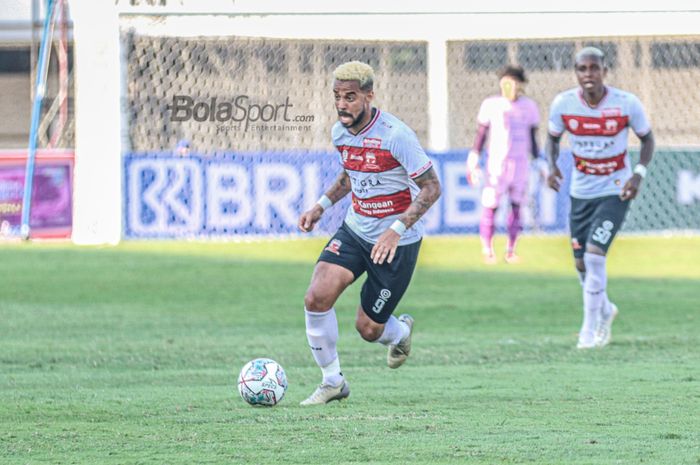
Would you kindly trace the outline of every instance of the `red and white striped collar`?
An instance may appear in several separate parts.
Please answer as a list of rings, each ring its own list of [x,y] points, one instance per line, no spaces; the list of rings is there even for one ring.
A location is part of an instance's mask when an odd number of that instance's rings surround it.
[[[354,137],[356,137],[364,134],[368,132],[373,126],[379,118],[381,111],[377,108],[373,108],[373,110],[376,110],[374,115],[370,122],[360,131],[356,134],[352,134],[346,127],[346,130]]]

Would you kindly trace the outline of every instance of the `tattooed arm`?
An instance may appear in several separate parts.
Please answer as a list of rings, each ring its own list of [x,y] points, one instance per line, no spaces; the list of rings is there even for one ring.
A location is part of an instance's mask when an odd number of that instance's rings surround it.
[[[351,182],[347,173],[344,169],[336,179],[332,186],[325,193],[326,197],[334,204],[347,195],[351,190]],[[302,214],[299,220],[298,225],[299,229],[304,232],[309,232],[313,229],[315,225],[320,219],[324,211],[324,209],[318,202],[307,211]]]
[[[414,225],[428,210],[438,199],[441,194],[441,186],[434,168],[430,169],[414,180],[420,189],[418,194],[409,207],[398,219],[405,225],[407,229]]]
[[[344,197],[351,191],[351,181],[349,176],[344,169],[338,176],[332,186],[326,191],[325,195],[335,204]]]
[[[407,229],[414,225],[428,210],[437,200],[441,194],[441,187],[434,168],[430,168],[429,170],[418,177],[414,180],[420,189],[419,193],[408,208],[397,220],[403,223]],[[372,250],[370,256],[374,263],[381,265],[385,260],[389,263],[391,263],[396,252],[401,235],[390,228],[381,235]]]

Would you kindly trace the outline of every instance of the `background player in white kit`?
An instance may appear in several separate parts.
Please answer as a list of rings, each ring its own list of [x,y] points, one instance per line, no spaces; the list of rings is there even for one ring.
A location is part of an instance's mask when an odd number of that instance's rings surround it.
[[[480,223],[480,234],[484,261],[488,264],[496,264],[496,259],[493,246],[496,211],[504,194],[509,198],[511,208],[507,221],[508,238],[505,257],[506,262],[513,263],[519,261],[515,251],[518,236],[521,230],[521,206],[527,204],[528,188],[528,180],[530,176],[529,157],[538,158],[536,134],[540,119],[539,110],[535,101],[523,95],[526,78],[523,68],[518,66],[507,66],[499,75],[499,85],[501,89],[501,95],[489,97],[482,102],[477,119],[479,124],[473,147],[468,156],[467,163],[467,177],[472,185],[477,186],[481,184],[483,176],[479,167],[480,154],[488,137],[488,160],[482,195],[482,211]]]
[[[577,347],[583,349],[606,346],[610,341],[612,322],[619,311],[607,297],[606,254],[623,221],[631,200],[635,198],[653,155],[654,141],[650,126],[641,103],[633,94],[604,85],[603,80],[607,71],[603,51],[593,47],[586,47],[576,55],[575,71],[580,87],[558,94],[552,103],[549,118],[549,132],[546,148],[550,171],[548,186],[558,191],[562,175],[556,164],[559,153],[560,136],[567,130],[575,164],[572,169],[570,229],[572,247],[583,290],[584,312]],[[630,157],[627,150],[629,126],[641,140],[640,160],[633,171],[630,167]]]
[[[321,253],[304,299],[307,338],[313,355],[323,374],[322,383],[301,405],[316,405],[348,397],[349,386],[341,372],[336,347],[338,328],[334,305],[338,297],[349,285],[366,272],[368,277],[363,285],[356,320],[356,329],[365,340],[388,346],[387,363],[390,368],[398,368],[410,353],[413,318],[407,314],[396,318],[392,314],[408,285],[415,267],[423,231],[421,218],[440,195],[440,183],[429,159],[420,145],[414,132],[397,118],[372,106],[374,73],[369,65],[359,62],[341,64],[334,72],[333,92],[339,121],[332,128],[333,143],[338,150],[343,170],[334,183],[312,208],[301,215],[298,228],[306,232],[311,231],[326,209],[352,191],[352,203],[342,225]]]

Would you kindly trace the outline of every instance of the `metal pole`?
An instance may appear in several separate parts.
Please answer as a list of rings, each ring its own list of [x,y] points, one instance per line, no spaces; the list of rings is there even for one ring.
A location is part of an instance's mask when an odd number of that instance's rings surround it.
[[[30,83],[34,83],[36,80],[36,67],[38,63],[38,56],[37,52],[39,40],[37,32],[40,26],[40,7],[39,0],[32,0],[31,7],[31,41],[30,58],[31,62],[30,71]],[[33,102],[34,96],[34,86],[30,84],[30,97]]]
[[[49,143],[49,148],[55,148],[61,141],[67,120],[68,114],[68,36],[67,20],[68,14],[66,0],[57,0],[56,11],[56,15],[59,28],[57,51],[59,78],[59,89],[57,98],[59,103],[59,116],[57,124],[53,129]]]
[[[47,0],[47,7],[44,21],[43,32],[39,54],[39,62],[36,77],[36,81],[34,99],[32,109],[27,162],[25,174],[25,182],[24,186],[21,228],[20,232],[23,239],[29,239],[30,231],[30,225],[29,225],[31,205],[31,199],[37,143],[37,135],[41,110],[41,105],[45,91],[49,57],[50,53],[49,40],[53,33],[53,29],[56,0]]]

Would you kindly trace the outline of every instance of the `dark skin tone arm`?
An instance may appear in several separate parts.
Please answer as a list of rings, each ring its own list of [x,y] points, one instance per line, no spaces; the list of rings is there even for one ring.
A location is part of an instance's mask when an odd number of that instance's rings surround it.
[[[441,186],[434,168],[431,168],[426,172],[413,180],[420,189],[419,193],[405,212],[399,216],[398,220],[404,224],[407,229],[414,225],[428,210],[438,199],[441,194]],[[379,238],[372,250],[370,256],[374,263],[382,265],[385,262],[392,263],[401,236],[392,229],[387,229]]]
[[[646,135],[640,137],[641,144],[640,153],[640,159],[639,163],[646,167],[651,161],[655,144],[653,135],[650,130]],[[624,200],[629,200],[633,199],[637,196],[642,179],[640,175],[635,173],[626,183],[622,190],[621,199]]]
[[[537,132],[538,128],[536,126],[532,126],[534,127],[531,127],[530,135],[531,141],[531,155],[533,160],[537,159],[539,154],[539,150],[537,142]]]
[[[550,173],[547,179],[548,186],[558,192],[560,187],[560,182],[563,177],[556,163],[559,155],[560,147],[560,136],[556,136],[548,134],[545,150],[549,165]],[[651,131],[640,138],[641,143],[640,156],[640,163],[646,167],[651,161],[655,144],[652,132]],[[642,178],[639,174],[634,174],[626,183],[622,190],[620,197],[623,201],[634,199],[638,193]]]
[[[549,174],[547,178],[547,183],[549,187],[558,192],[560,188],[560,182],[563,178],[563,177],[557,165],[557,160],[559,156],[560,148],[560,142],[561,136],[555,136],[549,133],[545,145],[545,153],[549,167]]]

